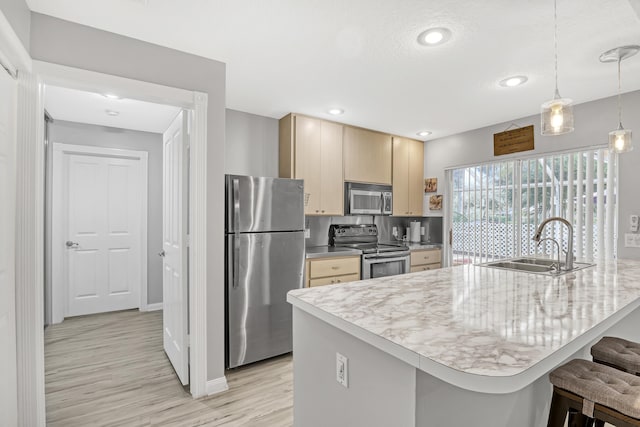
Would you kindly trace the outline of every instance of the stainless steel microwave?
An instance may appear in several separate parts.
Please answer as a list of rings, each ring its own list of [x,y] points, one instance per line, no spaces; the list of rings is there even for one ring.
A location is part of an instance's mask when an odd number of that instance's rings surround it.
[[[354,183],[345,182],[345,214],[350,215],[392,215],[392,187],[383,185]]]

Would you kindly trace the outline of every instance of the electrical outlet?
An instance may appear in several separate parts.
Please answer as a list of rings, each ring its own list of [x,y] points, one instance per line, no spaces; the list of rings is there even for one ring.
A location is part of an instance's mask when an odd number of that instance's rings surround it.
[[[639,219],[638,215],[631,215],[630,218],[630,231],[633,232],[637,232],[638,230],[639,223]]]
[[[304,231],[304,237],[307,238],[305,239],[310,238],[310,229],[306,228]]]
[[[346,388],[348,388],[348,358],[340,353],[336,353],[336,378],[337,382],[344,386]]]
[[[640,248],[640,234],[632,233],[625,233],[624,238],[624,245],[625,247],[629,247]]]

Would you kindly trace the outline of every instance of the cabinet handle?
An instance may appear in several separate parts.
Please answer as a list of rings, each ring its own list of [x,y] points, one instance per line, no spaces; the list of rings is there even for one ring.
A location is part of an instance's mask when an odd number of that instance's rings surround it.
[[[339,279],[337,279],[337,283],[341,283],[341,280]]]
[[[325,213],[325,210],[320,211],[323,213]]]
[[[337,266],[332,266],[331,268],[334,270],[337,270],[341,267]]]
[[[317,213],[319,213],[319,210],[314,211]]]

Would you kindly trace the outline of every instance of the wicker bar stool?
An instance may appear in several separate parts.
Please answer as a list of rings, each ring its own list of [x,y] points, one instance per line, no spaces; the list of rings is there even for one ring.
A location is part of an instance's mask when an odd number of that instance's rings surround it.
[[[550,380],[554,387],[548,422],[548,427],[563,427],[565,419],[568,413],[573,412],[579,415],[573,419],[573,425],[590,425],[594,419],[597,425],[602,425],[606,422],[618,427],[640,427],[640,377],[635,376],[608,366],[581,359],[575,359],[556,369],[549,374]]]
[[[597,343],[591,347],[591,353],[594,362],[604,364],[629,373],[635,375],[640,375],[640,343],[638,343],[615,337],[604,337]]]

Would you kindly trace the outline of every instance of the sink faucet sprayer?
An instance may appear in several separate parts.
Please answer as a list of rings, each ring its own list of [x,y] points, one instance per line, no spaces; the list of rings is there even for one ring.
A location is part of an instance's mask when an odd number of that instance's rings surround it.
[[[532,239],[533,240],[539,243],[543,240],[542,237],[542,233],[544,228],[549,222],[558,221],[566,225],[568,229],[568,238],[567,247],[568,249],[566,254],[565,269],[568,271],[573,270],[573,261],[574,257],[573,252],[573,228],[570,222],[565,219],[561,217],[551,217],[542,221],[538,227]],[[559,243],[557,247],[560,247]],[[559,270],[561,269],[559,265]]]

